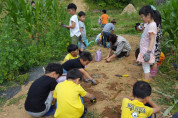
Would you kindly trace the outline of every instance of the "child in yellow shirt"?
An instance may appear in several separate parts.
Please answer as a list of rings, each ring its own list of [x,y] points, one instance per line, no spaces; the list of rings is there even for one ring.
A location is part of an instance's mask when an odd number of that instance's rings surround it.
[[[74,44],[70,44],[67,49],[67,51],[70,53],[66,55],[63,62],[64,63],[69,60],[78,58],[79,56],[78,57],[79,51],[78,46]]]
[[[67,76],[67,80],[58,84],[55,89],[53,97],[57,100],[57,108],[54,117],[57,118],[84,118],[86,114],[87,110],[84,106],[83,103],[83,98],[81,97],[85,97],[89,99],[90,99],[91,102],[94,103],[96,102],[96,98],[89,93],[87,92],[81,87],[80,82],[82,79],[82,73],[76,68],[69,71],[68,70]]]
[[[122,110],[121,118],[147,118],[151,116],[151,115],[155,113],[160,112],[160,107],[156,105],[153,101],[150,100],[151,91],[151,87],[147,82],[141,81],[139,81],[135,83],[133,87],[133,92],[134,100],[130,100],[126,98],[123,99],[122,104],[121,110]],[[150,105],[152,107],[145,106],[146,103]]]

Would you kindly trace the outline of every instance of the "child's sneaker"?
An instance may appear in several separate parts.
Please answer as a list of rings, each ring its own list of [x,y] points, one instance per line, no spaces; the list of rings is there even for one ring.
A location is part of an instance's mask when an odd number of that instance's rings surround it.
[[[93,83],[91,84],[96,85],[97,84],[95,80],[94,79],[90,81]]]

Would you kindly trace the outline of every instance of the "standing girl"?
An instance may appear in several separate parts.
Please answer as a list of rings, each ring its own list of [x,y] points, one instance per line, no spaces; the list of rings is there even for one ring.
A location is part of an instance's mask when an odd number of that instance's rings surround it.
[[[157,31],[157,26],[154,20],[154,10],[150,7],[152,6],[145,6],[140,9],[139,14],[141,17],[143,21],[144,22],[148,21],[148,27],[147,25],[145,29],[144,30],[143,35],[140,42],[140,52],[138,56],[137,61],[140,63],[142,63],[142,65],[144,72],[144,80],[147,82],[151,81],[150,80],[150,65],[154,63],[155,63],[155,58],[154,54],[155,50],[155,46]]]

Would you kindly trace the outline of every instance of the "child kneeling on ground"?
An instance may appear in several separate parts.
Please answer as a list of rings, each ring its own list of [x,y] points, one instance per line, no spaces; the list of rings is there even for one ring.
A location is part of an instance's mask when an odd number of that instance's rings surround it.
[[[64,63],[69,60],[78,58],[79,56],[78,57],[79,51],[78,46],[74,44],[70,44],[67,49],[68,53],[69,52],[65,57],[63,63]]]
[[[47,72],[45,72],[46,74],[41,77],[33,82],[28,92],[27,97],[25,103],[25,109],[27,112],[29,114],[34,117],[40,117],[45,115],[49,110],[51,106],[53,99],[52,90],[53,92],[57,84],[56,79],[58,79],[60,75],[61,76],[63,72],[62,67],[60,64],[59,64],[52,63],[48,64],[45,70]]]
[[[121,118],[147,118],[151,116],[152,114],[160,112],[160,110],[161,110],[159,106],[155,104],[152,100],[150,100],[151,91],[151,87],[147,82],[143,81],[139,81],[135,83],[133,87],[133,92],[134,100],[130,100],[126,98],[123,99],[122,104],[121,110],[122,110]],[[149,104],[152,108],[151,108],[147,106],[145,106],[145,104]]]
[[[57,108],[54,117],[57,118],[84,118],[86,114],[87,110],[84,106],[83,99],[82,97],[86,97],[86,98],[90,99],[91,102],[94,103],[96,102],[96,98],[87,92],[81,87],[80,82],[82,79],[82,73],[77,69],[71,69],[67,74],[67,80],[58,84],[55,89],[53,97],[57,100]]]
[[[66,73],[68,72],[66,71],[68,71],[75,68],[79,69],[79,71],[83,74],[83,78],[85,82],[87,82],[91,81],[93,83],[91,84],[96,84],[96,82],[87,72],[84,68],[86,67],[84,66],[87,66],[92,60],[93,59],[91,53],[86,51],[83,51],[80,55],[80,56],[79,58],[70,60],[66,62],[62,65],[63,67],[63,72]]]

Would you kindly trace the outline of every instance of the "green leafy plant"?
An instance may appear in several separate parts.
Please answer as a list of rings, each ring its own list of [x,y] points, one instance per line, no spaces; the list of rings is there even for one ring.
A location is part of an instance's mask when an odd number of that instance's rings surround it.
[[[178,24],[178,1],[176,0],[170,0],[168,1],[167,2],[167,3],[163,5],[161,9],[162,19],[163,23],[162,24],[164,31],[165,35],[166,33],[168,34],[165,39],[163,46],[163,48],[170,47],[169,49],[171,49],[171,54],[172,52],[171,56],[172,54],[175,58],[175,60],[178,66],[178,26],[177,28]]]

